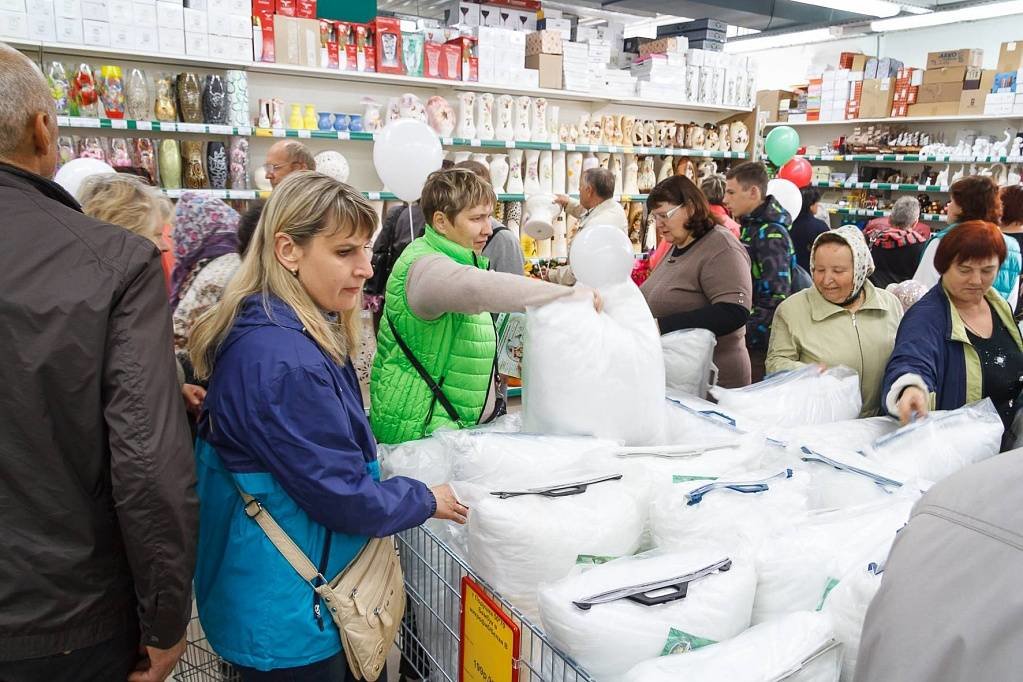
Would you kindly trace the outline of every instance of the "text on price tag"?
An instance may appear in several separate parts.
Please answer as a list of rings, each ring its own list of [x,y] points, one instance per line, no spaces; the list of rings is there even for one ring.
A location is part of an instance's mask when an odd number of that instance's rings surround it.
[[[518,682],[518,671],[516,664],[520,651],[520,629],[482,589],[475,581],[467,576],[462,579],[462,608],[459,682]]]

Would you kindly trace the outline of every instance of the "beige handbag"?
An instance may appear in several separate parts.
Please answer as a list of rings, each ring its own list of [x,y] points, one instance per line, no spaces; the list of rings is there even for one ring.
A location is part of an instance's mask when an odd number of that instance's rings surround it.
[[[255,520],[281,554],[323,600],[339,630],[342,646],[350,668],[356,679],[374,682],[379,678],[403,617],[406,599],[402,572],[393,537],[372,538],[342,572],[328,582],[304,553],[283,530],[256,499],[239,488],[246,515]]]

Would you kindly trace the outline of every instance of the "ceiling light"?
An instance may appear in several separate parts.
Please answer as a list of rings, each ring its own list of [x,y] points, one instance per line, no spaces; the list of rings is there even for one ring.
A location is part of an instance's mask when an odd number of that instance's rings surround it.
[[[986,19],[1023,13],[1023,0],[1012,0],[1004,2],[999,2],[919,15],[887,19],[871,22],[871,30],[877,32],[907,30],[960,22]]]
[[[886,18],[898,15],[901,11],[901,7],[897,4],[880,0],[857,0],[852,3],[847,0],[792,0],[798,3],[876,17]]]
[[[837,38],[831,28],[820,28],[803,31],[778,34],[735,40],[731,40],[725,43],[724,51],[730,53],[741,53],[806,44],[825,42]],[[842,34],[842,38],[852,37],[859,34]]]

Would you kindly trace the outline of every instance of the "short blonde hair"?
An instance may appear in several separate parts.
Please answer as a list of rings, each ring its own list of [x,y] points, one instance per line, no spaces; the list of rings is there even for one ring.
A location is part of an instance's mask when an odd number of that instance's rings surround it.
[[[470,170],[463,168],[454,168],[446,170],[437,171],[429,175],[423,188],[419,204],[427,222],[431,224],[435,213],[440,212],[453,222],[457,214],[464,210],[483,205],[493,206],[498,201],[492,186]]]
[[[108,173],[91,176],[84,181],[79,193],[80,202],[84,213],[99,220],[119,226],[155,242],[162,234],[162,228],[167,216],[169,202],[153,188],[137,177],[130,175]]]

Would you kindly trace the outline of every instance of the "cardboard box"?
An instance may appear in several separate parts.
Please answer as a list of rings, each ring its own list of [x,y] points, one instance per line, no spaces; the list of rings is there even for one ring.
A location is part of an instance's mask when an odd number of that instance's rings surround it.
[[[83,43],[83,33],[82,20],[79,18],[71,18],[56,16],[55,21],[56,33],[58,42],[66,43],[79,44]]]
[[[113,24],[126,25],[130,25],[133,20],[132,0],[108,0],[107,6],[109,22]]]
[[[192,56],[209,56],[209,49],[210,41],[208,33],[195,33],[186,31],[185,36],[185,50],[187,55]]]
[[[132,4],[133,25],[143,28],[157,28],[157,17],[156,2],[135,1]]]
[[[28,38],[31,40],[44,41],[57,41],[56,35],[55,19],[52,12],[48,14],[42,13],[34,13],[28,15]]]
[[[1023,40],[1018,41],[1008,41],[1001,44],[997,66],[997,71],[1002,72],[1015,71],[1023,68]]]
[[[82,0],[82,16],[83,20],[87,20],[109,22],[109,12],[105,0]]]
[[[209,34],[208,16],[208,12],[186,8],[183,11],[183,18],[184,30],[187,32]]]
[[[908,116],[912,117],[945,116],[958,115],[960,102],[958,100],[954,102],[921,103],[909,105],[908,110]]]
[[[937,83],[963,83],[967,74],[968,67],[962,66],[954,66],[956,67],[930,68],[923,72],[923,85]]]
[[[794,92],[782,90],[765,90],[757,93],[756,98],[756,104],[758,111],[762,114],[766,114],[765,122],[774,122],[778,120],[779,111],[783,109],[787,110],[787,106],[782,106],[783,102],[791,101],[795,96]]]
[[[253,37],[252,20],[251,16],[243,15],[226,15],[227,19],[228,36],[235,38],[247,38],[251,39]],[[208,33],[215,33],[211,29]]]
[[[184,31],[179,29],[158,28],[158,38],[159,52],[166,54],[183,55],[185,52],[185,42]]]
[[[295,18],[295,0],[275,0],[275,14]]]
[[[158,29],[153,27],[148,27],[142,28],[138,27],[134,27],[134,43],[135,49],[141,52],[157,52],[159,48],[158,37]]]
[[[376,71],[380,73],[403,74],[404,70],[402,62],[402,33],[399,19],[389,17],[378,17],[372,22],[373,32],[375,39],[376,63]]]
[[[556,33],[560,35],[563,41],[571,41],[572,24],[570,20],[559,18],[555,19],[549,18],[537,19],[536,26],[537,31],[548,31]],[[516,25],[517,17],[510,17],[500,25],[505,28],[516,29],[520,27]],[[501,12],[502,16],[507,13]]]
[[[959,114],[964,115],[982,115],[984,112],[986,98],[988,93],[982,90],[964,90],[961,96],[959,107]]]
[[[526,36],[526,55],[545,54],[559,55],[563,53],[563,38],[560,32],[546,30],[532,32]]]
[[[674,24],[668,24],[657,27],[657,38],[675,36],[698,31],[712,31],[727,32],[727,25],[725,22],[715,19],[706,18]]]
[[[25,0],[0,0],[0,11],[18,13],[27,13],[26,3]]]
[[[639,44],[639,55],[644,57],[653,54],[684,53],[689,49],[689,42],[687,38],[680,36],[669,37],[643,42]]]
[[[712,52],[723,52],[725,41],[694,39],[690,39],[689,43],[692,48]]]
[[[1015,93],[1017,84],[1017,71],[1008,71],[995,73],[993,86],[991,92],[998,93]]]
[[[449,80],[462,80],[461,65],[462,67],[462,51],[460,45],[448,42],[441,46],[440,60],[440,70],[441,78]]]
[[[889,78],[871,79],[864,80],[860,104],[860,118],[884,118],[889,116],[894,99],[893,79]]]
[[[15,38],[24,39],[28,37],[28,15],[23,12],[0,11],[0,36],[11,38]]]
[[[163,2],[157,2],[157,28],[184,30],[184,10],[182,6]]]
[[[467,2],[463,0],[456,3],[452,3],[451,7],[445,10],[445,23],[448,25],[458,25],[462,26],[475,27],[480,25],[480,5],[473,2]]]
[[[444,48],[443,44],[431,42],[424,43],[424,54],[423,75],[428,78],[442,78],[441,62]]]
[[[552,54],[535,54],[533,55],[527,55],[525,59],[525,67],[529,69],[534,69],[538,71],[539,85],[542,88],[557,89],[562,89],[563,56]]]
[[[124,24],[110,24],[110,38],[112,46],[127,46],[134,45],[133,29],[130,25]]]
[[[459,37],[449,41],[445,44],[457,46],[460,57],[460,80],[465,81],[478,81],[478,43],[477,39],[470,36],[459,36]]]
[[[82,15],[81,0],[55,0],[54,5],[55,16],[59,17],[81,19]]]
[[[983,49],[970,49],[948,50],[928,53],[927,64],[927,70],[947,67],[968,67],[970,66],[979,67],[983,65]]]
[[[83,27],[83,43],[87,45],[109,47],[110,41],[109,23],[101,21],[87,20],[83,19],[82,23]]]
[[[963,91],[963,82],[957,83],[931,83],[920,86],[916,102],[921,104],[941,102],[956,102],[960,101]]]

